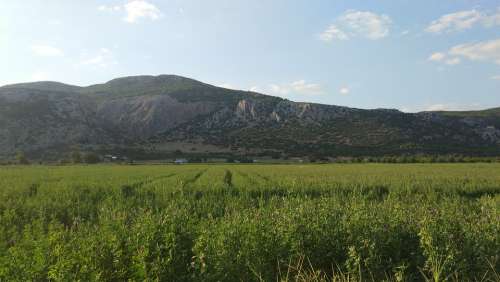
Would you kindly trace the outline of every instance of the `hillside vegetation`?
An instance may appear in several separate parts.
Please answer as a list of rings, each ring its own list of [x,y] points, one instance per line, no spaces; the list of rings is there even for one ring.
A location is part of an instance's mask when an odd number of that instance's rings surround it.
[[[84,151],[120,154],[128,156],[150,156],[155,159],[178,150],[181,143],[184,153],[207,156],[220,153],[236,156],[259,156],[301,157],[311,155],[319,155],[324,157],[347,156],[373,156],[414,154],[460,154],[474,156],[500,156],[500,118],[498,109],[473,112],[435,112],[407,113],[386,109],[364,110],[338,106],[289,101],[281,98],[245,91],[232,90],[213,86],[192,79],[171,75],[117,78],[106,83],[84,87],[78,87],[55,82],[41,82],[12,85],[0,87],[0,157],[11,158],[19,150],[34,158],[45,160],[57,160],[67,155],[74,147]]]

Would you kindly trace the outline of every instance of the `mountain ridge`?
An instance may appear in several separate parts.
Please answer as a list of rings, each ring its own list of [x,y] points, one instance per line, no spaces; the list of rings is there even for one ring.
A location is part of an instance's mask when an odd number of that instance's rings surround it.
[[[212,85],[193,79],[177,75],[169,74],[162,74],[160,75],[134,75],[121,77],[109,80],[107,82],[82,86],[64,83],[56,81],[42,81],[26,82],[2,85],[0,89],[5,88],[21,88],[42,90],[45,86],[39,87],[34,87],[43,84],[61,85],[59,86],[63,87],[78,89],[76,92],[86,93],[85,89],[92,88],[99,86],[106,85],[129,80],[141,79],[157,79],[167,77],[178,78],[197,83],[201,85],[234,91],[250,93],[272,97],[280,98],[280,97],[253,91],[233,89]],[[486,112],[493,112],[496,114],[500,115],[500,107],[494,107],[492,108],[488,108],[476,110],[426,110],[414,112],[405,112],[406,113],[439,113],[466,114],[470,114]],[[399,109],[395,108],[364,108],[360,108],[312,102],[300,101],[293,101],[296,103],[302,103],[323,105],[330,106],[344,107],[354,109],[365,110],[396,111],[403,112]],[[281,99],[288,100],[283,98]]]
[[[78,147],[83,150],[118,151],[126,154],[158,156],[181,151],[194,154],[206,154],[221,153],[241,155],[263,155],[302,156],[311,154],[329,156],[341,155],[426,154],[448,153],[490,155],[500,154],[500,122],[499,107],[480,111],[406,113],[393,109],[361,109],[314,103],[298,102],[254,92],[221,88],[192,79],[174,75],[133,76],[114,79],[104,83],[83,87],[54,82],[38,82],[0,86],[0,156],[11,156],[17,151],[21,150],[31,154],[44,157],[64,155],[73,148]]]

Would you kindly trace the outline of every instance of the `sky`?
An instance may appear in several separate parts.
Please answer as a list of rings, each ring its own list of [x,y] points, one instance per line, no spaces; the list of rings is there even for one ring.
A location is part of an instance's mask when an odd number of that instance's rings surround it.
[[[360,108],[394,108],[409,112],[428,110],[473,110],[500,106],[500,0],[378,0],[209,0],[0,0],[0,85],[23,82],[48,80],[83,86],[105,82],[118,77],[136,75],[177,74],[226,88],[249,90],[294,100],[339,105]]]

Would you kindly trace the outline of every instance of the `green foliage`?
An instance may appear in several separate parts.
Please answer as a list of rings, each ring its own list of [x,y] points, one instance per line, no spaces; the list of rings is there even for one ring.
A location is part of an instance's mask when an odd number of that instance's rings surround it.
[[[92,152],[89,152],[85,154],[83,158],[85,163],[90,164],[95,164],[100,162],[100,158],[97,154]]]
[[[15,159],[16,157],[16,162],[21,165],[26,165],[30,163],[24,152],[20,151],[19,150],[16,154]]]
[[[75,150],[72,152],[71,153],[71,159],[72,163],[77,164],[81,163],[82,161],[82,156],[80,152],[81,151]]]
[[[0,167],[0,281],[346,281],[499,281],[500,266],[500,165],[483,164],[404,164],[294,165],[242,165],[128,166],[108,165],[52,167],[42,166]]]

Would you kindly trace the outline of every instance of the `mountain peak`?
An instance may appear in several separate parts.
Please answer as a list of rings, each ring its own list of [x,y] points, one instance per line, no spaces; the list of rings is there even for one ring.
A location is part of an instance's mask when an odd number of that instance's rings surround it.
[[[58,92],[78,92],[82,87],[62,83],[53,81],[37,81],[39,82],[34,82],[22,83],[6,85],[0,88],[7,89],[29,89],[45,91]]]
[[[145,75],[139,76],[128,76],[114,79],[102,84],[93,85],[85,88],[84,92],[89,93],[102,93],[123,96],[133,96],[145,94],[164,94],[182,90],[193,89],[199,87],[211,87],[210,85],[185,77],[174,75],[161,75],[157,76]]]
[[[149,84],[153,84],[157,85],[162,84],[168,85],[169,84],[176,84],[180,83],[189,84],[197,84],[204,85],[204,83],[188,78],[176,75],[168,75],[164,74],[156,76],[148,75],[129,76],[113,79],[105,83],[107,85],[141,85],[141,86]]]

